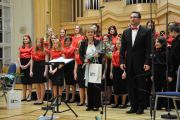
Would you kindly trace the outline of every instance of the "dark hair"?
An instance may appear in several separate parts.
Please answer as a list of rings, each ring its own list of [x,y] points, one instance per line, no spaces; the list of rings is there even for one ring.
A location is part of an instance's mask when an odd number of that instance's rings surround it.
[[[175,22],[171,25],[169,25],[169,29],[171,32],[176,31],[174,32],[180,33],[180,23],[179,22]]]
[[[27,37],[29,40],[29,48],[32,47],[32,43],[30,35],[25,35],[24,34],[23,39],[24,40],[24,37]],[[23,46],[21,47],[25,48],[25,46],[24,41],[23,42]]]
[[[98,36],[100,36],[100,26],[98,24],[94,23],[93,25],[92,23],[92,27],[94,24],[97,28],[97,31],[95,31],[95,35]]]
[[[134,13],[136,13],[138,16],[138,18],[141,18],[141,13],[137,11],[132,11],[131,14]]]
[[[64,31],[66,35],[66,29],[62,28],[60,30],[61,33],[61,30],[65,30]]]
[[[117,35],[117,30],[115,26],[110,26],[108,29],[108,33],[110,36],[110,31],[112,27],[115,31],[116,32],[112,35],[115,36]]]
[[[64,40],[65,43],[68,39],[69,40],[72,42],[72,37],[68,36],[66,36]]]
[[[148,25],[150,22],[152,27],[153,28],[151,28],[154,33],[155,31],[155,22],[152,20],[148,20],[146,24],[146,29]]]
[[[162,36],[161,36],[157,38],[158,42],[162,45],[162,49],[166,49],[166,39]]]

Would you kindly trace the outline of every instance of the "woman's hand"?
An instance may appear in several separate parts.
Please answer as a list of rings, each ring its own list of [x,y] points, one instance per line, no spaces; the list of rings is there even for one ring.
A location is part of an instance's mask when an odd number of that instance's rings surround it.
[[[122,79],[125,79],[126,77],[126,72],[124,71],[122,75]]]
[[[33,73],[34,72],[30,71],[30,77],[33,77]]]
[[[110,74],[110,78],[113,79],[113,75],[111,71]]]

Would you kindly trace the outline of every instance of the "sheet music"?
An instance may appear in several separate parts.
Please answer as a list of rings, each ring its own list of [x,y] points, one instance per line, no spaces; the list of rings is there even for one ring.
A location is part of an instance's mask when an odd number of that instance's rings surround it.
[[[60,57],[56,59],[54,59],[48,62],[62,62],[66,64],[74,60],[75,59],[65,59],[64,57]]]

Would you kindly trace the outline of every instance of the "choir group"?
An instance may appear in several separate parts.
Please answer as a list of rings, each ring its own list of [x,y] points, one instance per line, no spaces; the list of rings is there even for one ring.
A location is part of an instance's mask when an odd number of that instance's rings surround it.
[[[43,104],[44,97],[46,88],[52,90],[53,96],[52,98],[57,96],[57,88],[59,92],[60,97],[64,89],[66,93],[66,97],[64,102],[71,103],[75,102],[76,87],[79,89],[79,96],[80,100],[77,106],[87,106],[86,111],[98,111],[100,107],[104,104],[108,105],[112,104],[112,108],[127,108],[127,101],[129,101],[131,109],[127,113],[143,114],[148,104],[149,95],[147,92],[151,93],[152,89],[152,82],[154,82],[154,87],[156,92],[163,91],[167,91],[167,81],[169,84],[169,91],[174,90],[176,82],[176,73],[177,69],[180,64],[180,23],[174,22],[169,24],[169,32],[168,36],[161,36],[155,29],[155,23],[150,19],[145,26],[140,25],[141,15],[139,12],[133,11],[130,16],[130,23],[121,35],[117,33],[116,26],[110,26],[107,31],[107,34],[102,35],[100,29],[99,25],[95,24],[90,25],[85,31],[78,25],[75,26],[74,35],[70,36],[66,35],[66,30],[62,28],[59,36],[54,33],[52,28],[48,28],[47,36],[37,38],[33,46],[31,38],[29,35],[24,35],[23,38],[22,44],[19,48],[18,62],[20,67],[20,72],[24,74],[21,78],[21,82],[23,85],[23,90],[22,101],[31,101],[32,84],[35,84],[37,99],[34,103],[34,105],[39,105]],[[89,76],[89,70],[92,63],[95,64],[102,64],[102,68],[101,83],[92,83]],[[47,65],[45,63],[53,59],[59,58],[60,57],[74,59],[74,61],[66,65],[61,64]],[[163,101],[158,103],[158,109],[167,108]],[[154,65],[154,72],[153,77],[151,72],[152,64]],[[166,79],[166,73],[168,67],[168,79]],[[121,103],[119,103],[119,96],[121,96]],[[113,99],[111,98],[112,94],[115,95]],[[70,97],[70,89],[72,94]],[[168,56],[168,64],[167,61],[167,54]],[[152,47],[154,52],[152,54]]]

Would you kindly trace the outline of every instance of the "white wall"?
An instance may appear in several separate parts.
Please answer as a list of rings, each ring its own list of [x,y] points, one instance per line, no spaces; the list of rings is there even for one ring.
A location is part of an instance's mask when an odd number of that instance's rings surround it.
[[[34,35],[33,37],[34,31],[34,25],[33,20],[34,22],[33,15],[33,0],[11,0],[12,6],[12,55],[12,62],[15,62],[17,58],[18,50],[19,46],[22,45],[22,38],[24,34],[25,34],[29,34],[31,37],[33,42]],[[20,30],[22,27],[22,25],[25,29],[25,33],[21,33]]]

